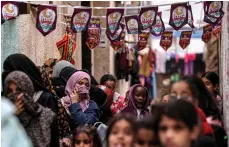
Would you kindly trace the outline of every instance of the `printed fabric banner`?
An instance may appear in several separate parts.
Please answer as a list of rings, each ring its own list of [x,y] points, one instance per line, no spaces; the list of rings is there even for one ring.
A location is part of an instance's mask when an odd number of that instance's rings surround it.
[[[120,9],[108,8],[107,11],[106,17],[107,29],[107,33],[110,35],[114,35],[115,32],[119,29],[119,25],[121,20],[124,13],[124,9]]]
[[[98,46],[100,42],[101,30],[100,23],[100,19],[98,18],[91,18],[90,22],[88,26],[87,35],[88,35],[87,39],[86,44],[87,45],[89,49],[93,49],[97,46]]]
[[[56,6],[39,5],[38,6],[37,16],[36,20],[37,18],[36,24],[36,28],[41,32],[43,36],[45,36],[52,32],[54,29],[55,31],[57,19],[57,10]]]
[[[203,27],[203,31],[202,40],[203,42],[208,43],[212,36],[212,25],[209,24],[209,25]]]
[[[182,27],[188,23],[188,14],[187,3],[182,3],[184,4],[175,4],[171,5],[170,16],[169,25],[176,30],[178,30],[182,28]]]
[[[182,49],[185,49],[190,43],[191,38],[192,34],[192,31],[182,31],[180,37],[179,44]]]
[[[187,6],[188,14],[188,24],[191,28],[195,28],[194,23],[193,25],[194,20],[193,17],[192,8],[189,4],[189,6]]]
[[[114,33],[116,34],[111,35],[108,31],[109,30],[106,30],[106,34],[108,38],[110,41],[110,42],[118,40],[120,40],[121,34],[122,36],[122,32],[124,29],[125,25],[122,23],[120,23],[118,30]]]
[[[160,43],[160,45],[166,52],[170,46],[171,48],[173,36],[173,32],[171,31],[166,31],[162,33]]]
[[[205,1],[204,4],[204,11],[205,15],[204,18],[204,22],[206,22],[213,25],[217,25],[218,23],[222,18],[224,14],[223,9],[222,11],[223,3],[222,1]]]
[[[161,17],[162,13],[160,12],[159,12],[156,17],[156,22],[151,28],[151,34],[155,36],[160,36],[162,33],[163,31],[164,33],[165,29],[164,23]]]
[[[5,1],[1,1],[1,18],[3,22],[7,20],[13,19],[17,17],[18,15],[19,17],[19,6],[20,2]]]
[[[214,26],[213,31],[214,32],[212,32],[214,36],[218,39],[222,30],[222,21],[221,21],[216,25]]]
[[[56,45],[59,51],[61,56],[60,60],[66,60],[72,63],[73,64],[75,64],[75,62],[73,58],[72,57],[73,54],[76,48],[76,44],[74,40],[73,40],[69,34],[65,34],[62,40],[56,43]]]
[[[138,39],[138,51],[145,49],[148,43],[149,33],[150,32],[143,32],[139,34]]]
[[[139,15],[139,28],[140,30],[144,30],[149,28],[153,25],[155,24],[156,19],[156,15],[158,11],[158,7],[144,7],[142,8],[141,9]]]
[[[74,10],[71,20],[71,27],[72,31],[76,33],[77,32],[81,32],[86,30],[87,28],[87,26],[91,17],[91,15],[92,9],[90,8],[74,8]]]
[[[124,44],[125,32],[125,26],[122,22],[120,25],[122,29],[122,31],[120,37],[117,37],[119,38],[115,40],[111,40],[111,38],[107,37],[109,38],[111,43],[110,44],[115,51],[121,48],[121,46],[122,48]]]
[[[126,27],[128,34],[138,34],[139,33],[138,28],[139,30],[138,24],[139,20],[138,22],[138,16],[136,15],[130,15],[132,16],[127,16],[125,17]]]

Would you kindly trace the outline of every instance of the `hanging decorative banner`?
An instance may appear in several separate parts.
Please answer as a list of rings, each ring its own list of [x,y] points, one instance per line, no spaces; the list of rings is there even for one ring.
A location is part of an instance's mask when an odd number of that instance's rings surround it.
[[[156,18],[156,22],[151,28],[151,34],[155,36],[160,36],[165,29],[164,23],[161,17],[162,13],[160,12],[158,13],[157,14]]]
[[[71,20],[71,30],[72,28],[73,32],[77,33],[75,32],[81,32],[85,30],[86,30],[88,24],[91,17],[91,13],[92,9],[90,8],[74,8],[74,10]]]
[[[191,28],[195,28],[194,23],[192,22],[194,22],[192,10],[191,5],[189,5],[188,7],[187,5],[188,15],[188,24]]]
[[[76,44],[74,40],[70,37],[72,36],[66,33],[61,41],[57,42],[56,45],[59,51],[61,56],[60,60],[66,60],[72,63],[73,64],[75,64],[75,62],[73,58],[72,57],[73,54],[76,48]]]
[[[173,36],[173,32],[171,31],[166,31],[162,33],[160,43],[160,45],[166,52],[170,46],[171,48]]]
[[[156,19],[156,15],[158,11],[158,7],[145,7],[141,8],[139,15],[139,19],[140,23],[139,24],[139,28],[140,30],[144,30],[149,28],[153,25],[155,24]]]
[[[187,3],[182,3],[184,4],[175,4],[171,5],[170,16],[169,25],[176,30],[178,30],[182,28],[182,27],[188,23],[188,14]]]
[[[38,6],[36,25],[36,28],[41,32],[43,36],[45,36],[52,32],[54,29],[55,31],[56,26],[57,16],[57,10],[56,6],[39,5]]]
[[[119,29],[119,25],[121,20],[124,13],[124,9],[118,9],[108,8],[107,11],[106,18],[107,26],[107,30],[108,34],[112,35]]]
[[[19,6],[20,2],[5,1],[1,1],[1,13],[2,11],[1,16],[2,21],[4,21],[16,18],[18,15],[19,17]]]
[[[214,26],[213,31],[212,31],[214,36],[218,39],[222,30],[222,25],[221,27],[222,21],[221,21],[216,25]]]
[[[150,32],[143,32],[139,34],[138,39],[138,49],[139,51],[145,49],[148,43],[149,33]]]
[[[204,4],[204,10],[205,14],[204,18],[204,22],[206,22],[213,25],[219,24],[218,23],[222,18],[224,14],[223,9],[222,11],[223,3],[222,1],[205,1]]]
[[[202,40],[203,42],[208,43],[212,36],[212,25],[209,24],[209,25],[203,27],[203,31]]]
[[[88,37],[86,42],[86,46],[87,45],[89,49],[93,49],[97,46],[98,46],[100,42],[101,30],[100,23],[100,19],[98,18],[91,18],[90,22],[88,26],[88,31],[87,29]]]
[[[192,34],[192,31],[182,31],[180,37],[179,44],[182,49],[185,49],[190,43],[191,38]]]
[[[108,37],[111,42],[110,44],[115,51],[119,49],[124,45],[125,31],[125,26],[122,22],[120,25],[122,29],[122,31],[120,37],[117,38],[119,39],[113,40],[112,41],[110,37]]]
[[[127,16],[125,17],[126,27],[128,34],[138,34],[139,33],[138,28],[139,30],[138,25],[138,16],[137,15],[133,15],[131,16]]]
[[[120,40],[121,34],[122,36],[122,31],[123,31],[125,26],[122,22],[119,26],[119,29],[114,33],[116,34],[111,35],[106,29],[106,34],[108,38],[111,42],[113,41]]]

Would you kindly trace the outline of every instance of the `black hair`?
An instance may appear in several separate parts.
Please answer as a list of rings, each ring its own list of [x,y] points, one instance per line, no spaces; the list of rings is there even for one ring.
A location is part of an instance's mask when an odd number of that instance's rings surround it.
[[[178,81],[182,81],[186,83],[187,83],[192,93],[192,97],[198,99],[199,107],[203,110],[206,115],[207,116],[211,116],[218,117],[220,120],[220,114],[219,110],[215,101],[206,87],[202,81],[197,76],[193,75],[194,76],[188,76],[181,78],[182,79]]]
[[[80,134],[80,133],[84,133],[88,135],[89,137],[92,136],[93,136],[93,147],[101,147],[102,145],[101,139],[100,138],[95,127],[91,126],[87,125],[89,126],[80,126],[74,130],[73,135],[73,144],[74,146],[76,139],[75,141],[76,136]]]
[[[172,119],[174,119],[183,122],[191,131],[196,125],[197,127],[199,122],[198,119],[198,114],[196,110],[196,109],[193,104],[189,102],[182,99],[180,99],[171,102],[165,105],[164,108],[163,112],[159,120],[160,123],[162,119],[162,116],[166,116]]]
[[[118,79],[114,76],[110,74],[106,74],[102,76],[100,80],[100,85],[104,85],[105,83],[106,82],[110,80],[111,81],[112,81],[116,82],[117,80]]]
[[[135,119],[133,116],[133,115],[126,113],[119,113],[121,114],[116,115],[110,122],[107,129],[106,134],[106,135],[105,139],[108,147],[109,147],[109,141],[108,143],[109,137],[110,135],[114,125],[118,122],[122,120],[126,120],[129,124],[130,123],[131,126],[133,131],[134,131],[134,127]]]
[[[208,72],[204,73],[201,77],[201,79],[204,77],[208,79],[210,82],[211,80],[211,82],[213,85],[214,86],[218,84],[219,84],[219,77],[217,73],[213,72]]]

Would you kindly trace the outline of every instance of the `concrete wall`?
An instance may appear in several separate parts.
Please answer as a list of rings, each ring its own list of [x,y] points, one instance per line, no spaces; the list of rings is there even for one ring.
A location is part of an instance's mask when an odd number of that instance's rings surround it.
[[[229,133],[229,59],[229,44],[228,40],[229,36],[229,6],[229,2],[224,1],[223,10],[225,13],[223,18],[222,27],[222,35],[220,57],[220,82],[221,94],[223,97],[223,105],[224,121],[227,132],[228,135]],[[228,146],[229,144],[229,139],[228,141]]]

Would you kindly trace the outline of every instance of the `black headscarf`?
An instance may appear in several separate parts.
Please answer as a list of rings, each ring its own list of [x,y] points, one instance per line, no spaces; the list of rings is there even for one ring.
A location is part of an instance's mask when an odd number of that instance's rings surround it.
[[[9,56],[8,56],[6,60],[4,61],[3,66],[4,71],[2,74],[2,83],[4,83],[4,81],[7,75],[11,72],[16,71],[16,70],[21,71],[25,73],[29,76],[32,81],[34,86],[35,92],[40,91],[47,91],[47,90],[43,82],[40,71],[39,70],[35,64],[26,56],[23,54],[13,54]]]

